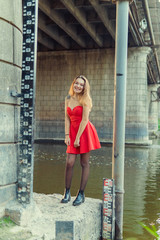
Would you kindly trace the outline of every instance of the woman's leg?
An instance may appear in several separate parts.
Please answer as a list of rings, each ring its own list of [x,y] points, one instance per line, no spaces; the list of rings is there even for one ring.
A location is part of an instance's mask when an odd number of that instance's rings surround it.
[[[66,162],[65,175],[65,190],[64,195],[61,201],[61,203],[68,203],[70,201],[71,197],[70,190],[72,179],[73,172],[73,168],[75,163],[76,155],[74,154],[67,154]]]
[[[73,205],[75,206],[79,205],[85,201],[84,189],[85,189],[88,179],[89,173],[89,160],[90,154],[89,152],[87,153],[81,154],[80,159],[81,166],[82,168],[81,181],[80,185],[80,189],[75,200],[74,199]]]
[[[89,164],[90,152],[82,154],[81,153],[80,159],[80,163],[82,168],[81,181],[80,187],[80,191],[84,191],[85,188],[88,180],[89,174]]]
[[[73,173],[73,169],[75,162],[76,158],[76,154],[69,154],[68,152],[67,156],[66,161],[65,178],[65,185],[66,189],[70,189],[72,180]]]

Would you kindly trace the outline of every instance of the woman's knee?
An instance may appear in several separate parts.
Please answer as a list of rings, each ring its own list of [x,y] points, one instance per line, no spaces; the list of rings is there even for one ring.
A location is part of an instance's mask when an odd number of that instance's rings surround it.
[[[74,166],[74,162],[70,161],[66,162],[66,167],[69,168],[73,168]]]
[[[81,167],[85,167],[89,166],[89,161],[90,153],[84,153],[86,154],[82,154],[80,160]]]
[[[89,159],[80,159],[81,168],[82,167],[89,167]]]
[[[75,159],[76,157],[71,155],[67,155],[66,163],[66,167],[69,168],[73,168],[74,167]]]

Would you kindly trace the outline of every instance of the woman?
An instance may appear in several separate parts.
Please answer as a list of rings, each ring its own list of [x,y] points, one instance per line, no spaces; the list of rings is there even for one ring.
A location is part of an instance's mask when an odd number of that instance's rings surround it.
[[[68,203],[71,198],[70,190],[72,178],[73,170],[77,154],[80,154],[80,162],[82,169],[80,188],[76,198],[73,203],[74,206],[80,205],[85,199],[84,190],[86,186],[89,174],[89,163],[90,151],[101,147],[99,141],[97,133],[95,128],[89,120],[89,114],[91,110],[92,106],[92,100],[90,96],[90,88],[88,80],[83,76],[79,76],[74,79],[72,83],[69,92],[69,96],[65,100],[65,142],[67,146],[67,154],[65,176],[65,192],[63,197],[61,201],[63,203]]]

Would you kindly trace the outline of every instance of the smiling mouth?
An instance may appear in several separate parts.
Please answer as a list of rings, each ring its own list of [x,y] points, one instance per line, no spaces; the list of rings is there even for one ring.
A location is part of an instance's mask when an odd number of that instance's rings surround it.
[[[82,89],[76,88],[74,88],[75,90],[80,91]]]

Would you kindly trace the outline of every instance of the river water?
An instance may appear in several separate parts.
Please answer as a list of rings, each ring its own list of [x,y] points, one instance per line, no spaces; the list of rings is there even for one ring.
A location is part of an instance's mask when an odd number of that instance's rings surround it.
[[[160,140],[154,140],[152,145],[148,147],[125,147],[125,183],[124,206],[124,238],[134,237],[140,240],[151,240],[155,238],[150,235],[136,222],[140,221],[148,225],[153,224],[157,225],[159,227],[160,223],[156,222],[160,217]],[[66,145],[50,144],[35,144],[34,180],[34,190],[35,192],[48,194],[57,193],[63,194],[64,188],[64,173],[65,167],[66,149]],[[112,146],[102,146],[102,148],[91,153],[90,162],[90,174],[88,183],[85,192],[86,197],[102,199],[103,185],[103,178],[111,178],[112,166]],[[78,157],[75,165],[71,191],[72,196],[75,196],[79,187],[80,179],[80,170],[79,157]]]

